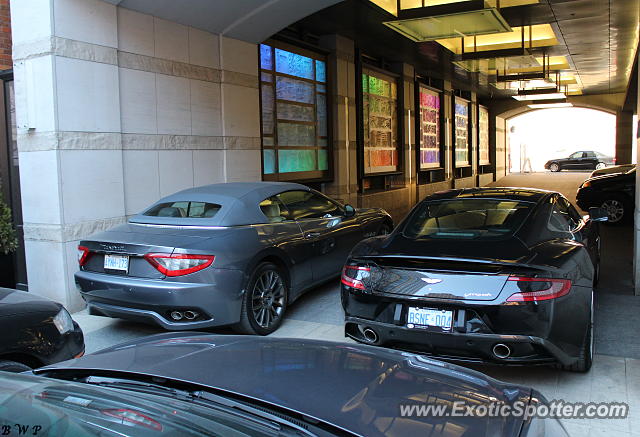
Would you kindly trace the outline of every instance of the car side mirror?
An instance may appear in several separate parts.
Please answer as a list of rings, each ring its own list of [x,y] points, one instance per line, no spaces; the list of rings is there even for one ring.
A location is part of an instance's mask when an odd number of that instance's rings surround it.
[[[606,210],[606,209],[598,207],[592,207],[590,208],[589,209],[589,217],[591,221],[596,222],[607,222],[608,220],[608,214]]]
[[[356,211],[354,207],[348,204],[344,206],[345,217],[353,217],[356,213]]]

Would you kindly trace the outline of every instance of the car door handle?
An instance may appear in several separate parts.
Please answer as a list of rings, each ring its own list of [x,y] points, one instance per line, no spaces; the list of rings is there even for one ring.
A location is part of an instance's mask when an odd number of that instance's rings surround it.
[[[319,232],[309,232],[305,234],[305,238],[310,239],[319,237],[322,234]]]

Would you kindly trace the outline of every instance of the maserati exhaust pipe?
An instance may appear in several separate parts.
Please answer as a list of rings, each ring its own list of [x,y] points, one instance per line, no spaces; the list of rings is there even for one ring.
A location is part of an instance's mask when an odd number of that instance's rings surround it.
[[[493,349],[493,353],[496,357],[500,359],[504,359],[508,358],[511,354],[511,350],[507,345],[499,343],[499,344],[494,345]]]
[[[372,329],[367,327],[362,331],[364,339],[369,343],[377,343],[378,341],[378,334]]]

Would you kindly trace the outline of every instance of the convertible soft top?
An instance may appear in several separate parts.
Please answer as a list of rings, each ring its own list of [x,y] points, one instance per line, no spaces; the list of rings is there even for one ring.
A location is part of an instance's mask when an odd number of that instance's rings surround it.
[[[270,197],[285,191],[296,190],[311,191],[308,187],[300,184],[280,182],[236,182],[232,183],[221,183],[187,189],[160,199],[147,210],[152,209],[161,204],[176,202],[203,202],[220,205],[220,210],[212,218],[158,217],[144,215],[144,212],[131,217],[129,223],[183,226],[235,226],[253,224],[270,223],[259,207],[260,202]]]

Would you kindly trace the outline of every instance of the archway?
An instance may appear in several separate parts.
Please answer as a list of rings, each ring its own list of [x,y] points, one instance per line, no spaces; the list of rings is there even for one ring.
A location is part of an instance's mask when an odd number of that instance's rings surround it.
[[[507,119],[507,171],[511,173],[534,172],[545,171],[544,165],[549,159],[565,158],[576,152],[582,151],[593,152],[609,157],[615,157],[616,127],[616,116],[608,112],[581,107],[561,108],[545,109],[528,111]]]

